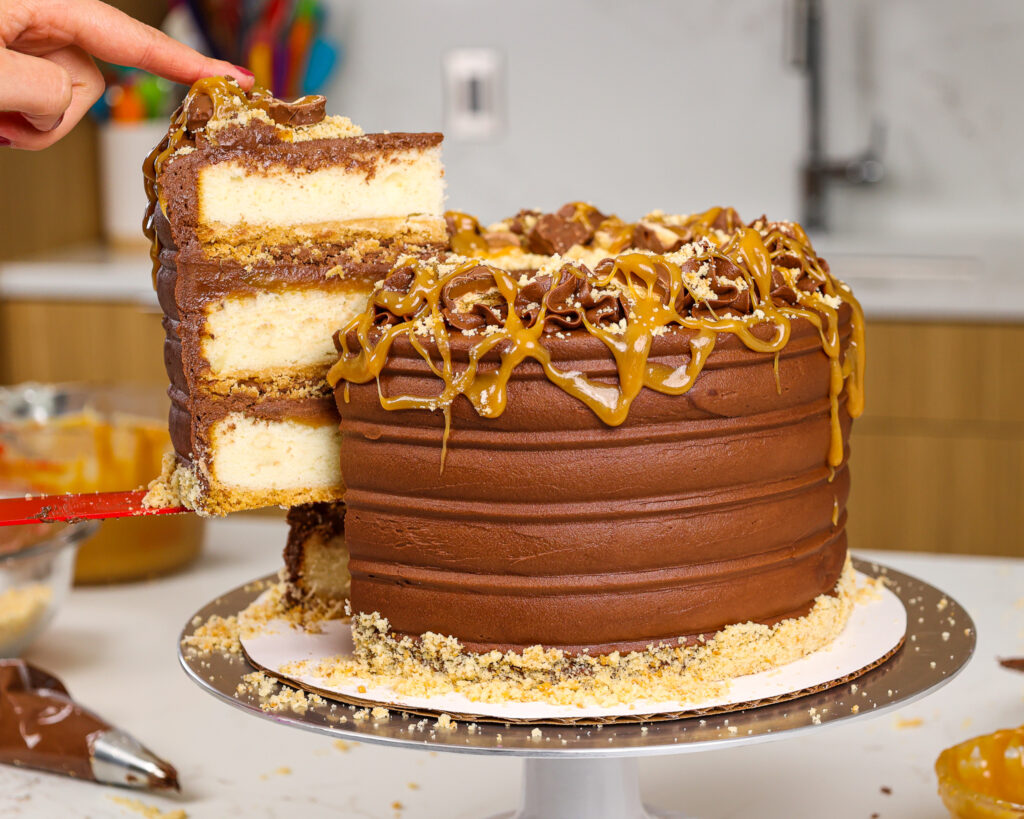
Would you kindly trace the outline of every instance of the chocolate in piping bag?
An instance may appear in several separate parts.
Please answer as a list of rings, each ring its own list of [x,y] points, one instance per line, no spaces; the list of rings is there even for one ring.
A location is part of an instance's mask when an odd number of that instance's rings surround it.
[[[173,767],[149,751],[130,735],[110,725],[93,713],[74,702],[59,679],[19,659],[0,660],[0,762],[92,780],[106,784],[138,788],[178,789],[177,773]]]

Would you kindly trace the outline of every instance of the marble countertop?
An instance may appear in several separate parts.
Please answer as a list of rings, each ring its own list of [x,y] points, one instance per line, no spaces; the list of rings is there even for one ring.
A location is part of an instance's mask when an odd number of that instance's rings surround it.
[[[351,745],[342,750],[326,738],[258,719],[222,704],[190,682],[176,661],[176,638],[187,616],[221,593],[278,568],[286,530],[281,521],[240,516],[208,523],[205,551],[197,563],[183,573],[143,583],[76,589],[52,626],[27,653],[31,661],[60,675],[76,697],[177,765],[184,788],[181,796],[137,795],[144,803],[166,811],[182,808],[191,819],[231,817],[363,817],[367,819],[472,819],[515,807],[522,763],[512,759]],[[931,766],[941,749],[972,736],[1024,722],[1024,675],[1002,669],[995,658],[1024,654],[1024,560],[870,552],[861,553],[939,586],[966,606],[976,621],[979,648],[963,674],[935,693],[897,712],[823,727],[819,734],[703,753],[640,759],[640,776],[645,798],[651,805],[709,819],[783,819],[827,815],[832,819],[931,819],[944,815]],[[98,819],[138,816],[112,800],[125,791],[0,765],[0,815],[25,817],[88,816]]]
[[[881,320],[943,321],[995,323],[1024,321],[1024,272],[1020,276],[1015,243],[961,242],[950,255],[933,251],[947,246],[935,240],[878,241],[870,245],[859,239],[829,235],[814,240],[819,252],[829,260],[833,272],[851,285],[869,318]],[[137,304],[149,309],[159,309],[152,286],[150,258],[145,250],[117,251],[98,246],[82,246],[35,259],[0,263],[0,298],[11,300],[62,300],[108,301]]]

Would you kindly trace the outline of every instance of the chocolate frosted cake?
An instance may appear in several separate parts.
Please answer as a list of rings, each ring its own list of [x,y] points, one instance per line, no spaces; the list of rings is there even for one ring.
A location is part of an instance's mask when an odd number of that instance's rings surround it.
[[[329,372],[340,416],[354,635],[360,667],[397,679],[486,688],[529,698],[600,683],[604,689],[685,676],[719,679],[789,661],[828,643],[842,629],[850,608],[851,579],[845,534],[850,422],[862,408],[863,317],[848,287],[833,277],[797,224],[759,219],[745,226],[730,208],[690,216],[651,215],[633,225],[575,203],[554,214],[525,213],[485,230],[459,213],[448,215],[453,255],[443,260],[405,257],[373,288],[367,308],[335,336],[340,359]]]
[[[213,78],[197,81],[172,119],[168,133],[143,168],[150,201],[145,228],[153,243],[155,283],[165,315],[165,357],[172,401],[170,425],[176,456],[153,491],[151,503],[182,503],[201,512],[218,514],[271,504],[288,505],[341,498],[343,486],[339,469],[337,417],[324,375],[335,358],[331,337],[338,326],[363,309],[373,282],[385,275],[400,254],[429,256],[446,247],[439,134],[365,134],[345,118],[324,115],[324,97],[306,97],[288,104],[258,90],[245,95],[231,79]]]

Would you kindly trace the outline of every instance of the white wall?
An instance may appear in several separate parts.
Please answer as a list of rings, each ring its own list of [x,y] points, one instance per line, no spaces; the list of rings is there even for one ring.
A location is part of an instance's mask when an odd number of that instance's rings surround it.
[[[332,27],[347,42],[348,60],[329,94],[331,106],[371,130],[442,129],[441,54],[452,46],[495,46],[505,53],[508,83],[508,130],[490,144],[445,143],[451,205],[494,219],[525,206],[553,207],[579,197],[631,218],[654,207],[683,212],[731,203],[748,219],[763,211],[776,218],[799,216],[798,169],[804,141],[804,85],[799,75],[785,63],[786,0],[516,0],[327,0],[335,5]],[[1024,1],[1001,0],[827,0],[828,145],[833,156],[851,154],[864,148],[873,116],[887,124],[886,179],[878,188],[837,190],[833,197],[833,224],[847,232],[898,235],[960,233],[1020,234],[1024,199]]]
[[[793,216],[797,208],[796,166],[802,141],[800,79],[783,61],[783,2],[646,0],[518,0],[514,3],[485,0],[336,0],[334,27],[344,35],[348,53],[343,73],[328,92],[330,105],[369,130],[425,130],[442,128],[441,54],[450,47],[495,46],[505,54],[508,104],[507,131],[492,143],[445,143],[449,204],[492,220],[530,206],[552,208],[574,198],[588,199],[605,209],[633,218],[653,208],[687,211],[731,203],[750,219],[762,212]]]
[[[885,160],[889,176],[879,192],[867,189],[842,191],[835,198],[835,223],[859,232],[879,230],[893,233],[1021,235],[1024,212],[1024,4],[1015,0],[858,0],[854,3],[829,0],[829,141],[837,154],[862,148],[871,116],[878,116],[889,126]]]

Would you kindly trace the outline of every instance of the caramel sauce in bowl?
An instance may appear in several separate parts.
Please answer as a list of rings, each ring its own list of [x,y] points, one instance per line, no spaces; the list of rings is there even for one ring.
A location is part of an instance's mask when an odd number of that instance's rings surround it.
[[[166,420],[166,399],[162,392],[126,385],[94,386],[71,384],[24,384],[0,389],[0,482],[14,483],[35,494],[48,494],[127,490],[142,487],[160,473],[162,456],[171,449]],[[74,577],[77,584],[118,582],[153,577],[185,566],[199,554],[204,522],[196,515],[176,515],[106,521],[78,552]]]
[[[944,750],[935,763],[939,794],[950,814],[957,819],[1024,819],[1024,726],[1018,728],[1002,730],[974,738]]]

